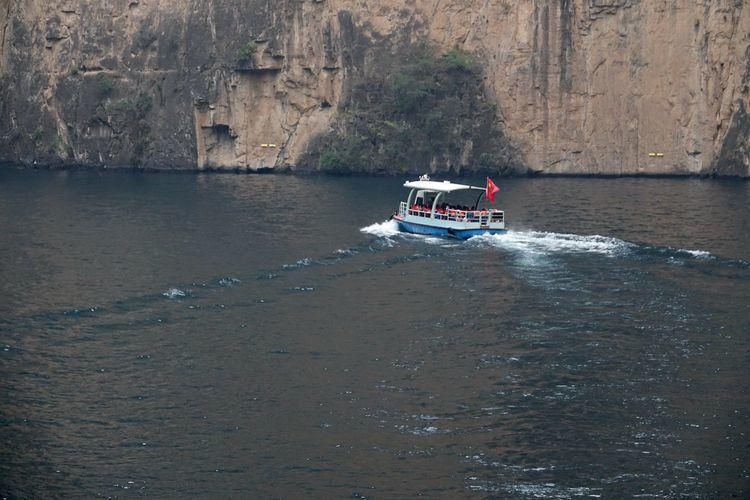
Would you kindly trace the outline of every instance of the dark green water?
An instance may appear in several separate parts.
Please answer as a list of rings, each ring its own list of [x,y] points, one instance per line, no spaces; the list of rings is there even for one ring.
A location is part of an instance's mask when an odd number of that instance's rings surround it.
[[[628,497],[707,498],[748,497],[750,485],[750,183],[699,180],[591,179],[516,179],[499,182],[510,234],[461,242],[397,234],[387,219],[404,193],[399,179],[162,175],[0,170],[0,496],[10,498],[107,497],[332,498],[336,497],[617,498]]]

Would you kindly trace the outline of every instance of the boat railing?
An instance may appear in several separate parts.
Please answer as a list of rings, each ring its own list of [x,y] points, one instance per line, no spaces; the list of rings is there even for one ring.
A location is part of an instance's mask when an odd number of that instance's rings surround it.
[[[484,226],[490,223],[500,223],[504,221],[504,211],[492,209],[490,210],[471,210],[467,211],[450,209],[451,210],[435,211],[434,218],[438,220],[461,222],[477,222]],[[406,214],[419,217],[431,218],[432,214],[431,210],[423,208],[407,208],[406,203],[401,201],[399,208],[399,213],[402,217]]]
[[[407,203],[402,201],[399,206],[399,216],[404,217],[407,213]]]

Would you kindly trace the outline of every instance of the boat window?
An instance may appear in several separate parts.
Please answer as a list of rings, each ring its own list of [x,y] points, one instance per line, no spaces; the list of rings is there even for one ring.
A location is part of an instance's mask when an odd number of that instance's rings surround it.
[[[460,190],[462,191],[457,191],[447,194],[440,202],[445,203],[446,207],[459,210],[473,210],[479,194],[479,192],[475,190]]]
[[[422,190],[417,192],[415,204],[424,207],[431,207],[435,199],[436,193]]]

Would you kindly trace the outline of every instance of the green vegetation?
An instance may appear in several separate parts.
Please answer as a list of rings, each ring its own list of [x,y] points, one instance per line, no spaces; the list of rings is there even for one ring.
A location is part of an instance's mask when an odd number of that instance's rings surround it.
[[[452,70],[457,70],[471,72],[478,69],[470,53],[457,48],[455,48],[446,53],[443,58],[446,67]]]
[[[392,59],[386,67],[374,68],[372,74],[364,75],[353,87],[350,100],[340,111],[336,131],[319,139],[308,162],[317,163],[319,170],[332,173],[368,172],[373,173],[422,172],[429,170],[459,171],[463,165],[473,170],[503,172],[513,168],[515,156],[501,130],[497,127],[496,110],[484,97],[481,69],[468,52],[455,49],[441,56],[435,56],[429,46],[419,45]]]
[[[104,74],[100,73],[97,77],[97,88],[99,95],[103,97],[107,96],[111,94],[114,88],[114,81],[111,76]]]
[[[48,148],[48,153],[52,154],[56,153],[60,153],[64,152],[65,142],[61,136],[57,133]]]
[[[145,118],[152,106],[152,99],[150,95],[142,91],[137,93],[135,97],[128,97],[121,99],[114,104],[115,110],[130,114],[133,118],[137,120]]]
[[[134,110],[134,105],[132,100],[128,97],[119,100],[113,105],[114,109],[120,112],[130,112]]]
[[[110,99],[102,104],[106,115],[109,119],[113,128],[119,131],[120,135],[118,143],[123,149],[130,152],[129,162],[133,167],[141,168],[148,157],[153,138],[151,132],[151,127],[149,123],[149,114],[153,107],[153,99],[151,93],[143,89],[134,90],[125,97],[118,99]]]
[[[34,144],[38,144],[42,139],[44,135],[44,131],[41,125],[39,125],[35,130],[31,137],[32,140]]]
[[[253,55],[257,50],[257,45],[255,41],[249,41],[238,50],[237,55],[237,63],[246,63],[250,61]]]
[[[137,168],[143,168],[144,158],[150,145],[149,129],[146,133],[139,135],[134,138],[135,142],[133,144],[130,160],[131,165]]]
[[[345,174],[352,170],[361,171],[367,170],[367,164],[362,154],[363,149],[367,150],[368,146],[362,137],[353,136],[341,137],[337,143],[322,153],[319,164],[321,170],[331,173]]]

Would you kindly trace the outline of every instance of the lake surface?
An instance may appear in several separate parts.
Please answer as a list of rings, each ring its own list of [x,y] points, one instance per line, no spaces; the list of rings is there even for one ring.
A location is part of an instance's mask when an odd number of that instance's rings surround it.
[[[387,219],[405,194],[401,179],[334,178],[234,175],[156,175],[0,170],[0,498],[88,497],[379,498],[615,498],[628,497],[707,498],[748,497],[750,489],[750,182],[661,179],[497,179],[510,233],[463,242],[399,234]]]

